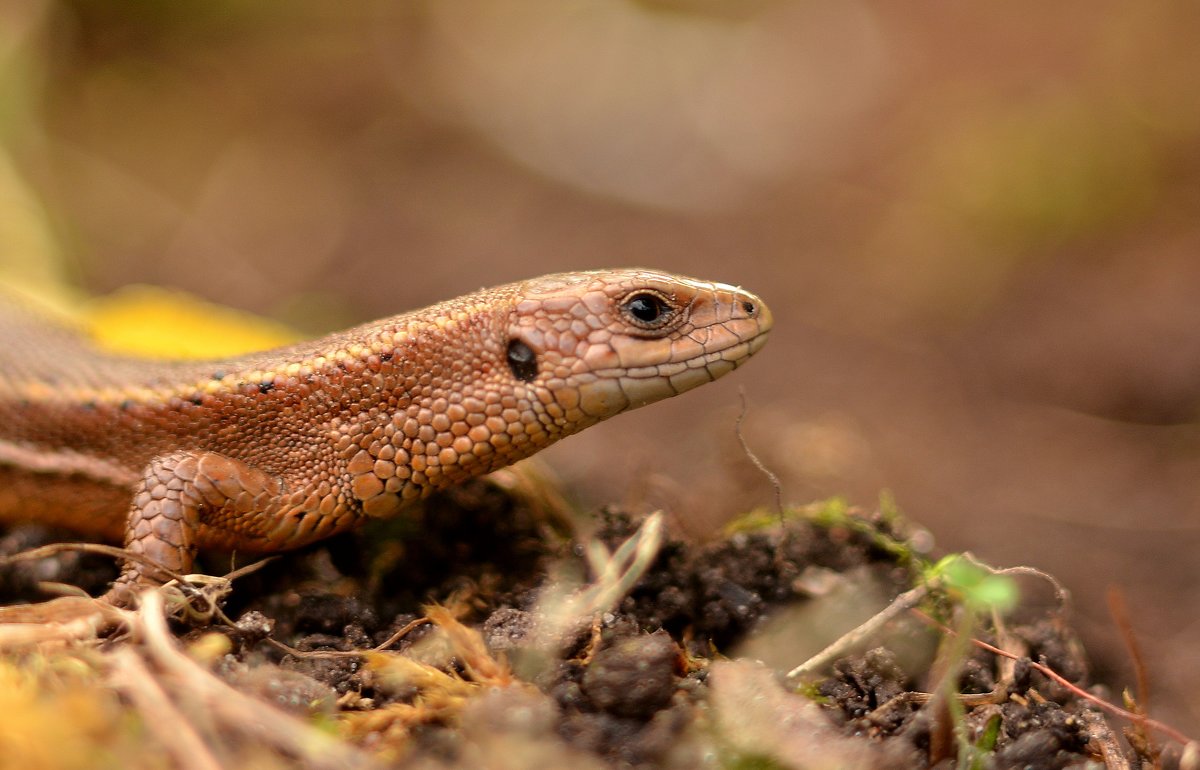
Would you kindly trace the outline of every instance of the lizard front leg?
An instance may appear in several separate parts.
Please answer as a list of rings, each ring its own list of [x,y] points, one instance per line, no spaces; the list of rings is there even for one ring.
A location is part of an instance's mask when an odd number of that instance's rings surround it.
[[[287,504],[286,486],[283,479],[241,461],[210,451],[182,451],[155,457],[145,469],[141,481],[136,485],[125,531],[125,547],[129,552],[142,556],[163,567],[159,570],[141,560],[128,560],[116,582],[104,598],[116,604],[128,604],[135,590],[169,581],[171,573],[182,574],[191,571],[198,545],[257,551],[276,550],[300,545],[314,538],[303,535],[324,536],[340,528],[337,521],[306,521],[306,511]]]

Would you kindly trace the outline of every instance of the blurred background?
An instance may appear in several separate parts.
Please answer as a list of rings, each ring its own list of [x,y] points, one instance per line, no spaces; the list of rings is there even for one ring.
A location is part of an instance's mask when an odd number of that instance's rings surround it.
[[[664,507],[697,536],[773,496],[741,451],[732,428],[746,389],[746,438],[797,502],[838,494],[869,507],[888,489],[908,515],[931,529],[941,549],[969,549],[997,565],[1029,564],[1057,574],[1077,596],[1075,619],[1104,679],[1122,686],[1133,679],[1103,599],[1110,585],[1124,590],[1151,669],[1151,711],[1195,735],[1200,729],[1200,230],[1200,5],[1182,0],[900,4],[869,0],[518,0],[490,5],[459,0],[201,2],[0,0],[0,270],[11,279],[104,293],[133,282],[178,287],[211,300],[269,315],[312,333],[426,304],[490,284],[561,270],[640,264],[740,284],[764,296],[778,320],[770,345],[745,369],[715,385],[600,426],[546,454],[580,503]]]

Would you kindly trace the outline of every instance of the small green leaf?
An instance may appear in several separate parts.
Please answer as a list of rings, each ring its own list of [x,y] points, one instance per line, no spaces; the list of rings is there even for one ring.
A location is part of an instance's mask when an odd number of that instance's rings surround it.
[[[947,590],[958,595],[961,601],[974,611],[995,610],[1003,612],[1015,607],[1019,598],[1017,586],[1011,578],[991,572],[958,555],[952,555],[941,560],[932,571],[933,575],[939,577]]]

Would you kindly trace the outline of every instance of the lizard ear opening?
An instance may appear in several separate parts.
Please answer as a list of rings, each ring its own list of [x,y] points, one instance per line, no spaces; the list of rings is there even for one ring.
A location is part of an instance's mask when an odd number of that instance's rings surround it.
[[[528,382],[532,381],[537,375],[538,367],[536,355],[531,348],[519,339],[513,338],[509,343],[507,350],[507,362],[514,376],[521,381]]]

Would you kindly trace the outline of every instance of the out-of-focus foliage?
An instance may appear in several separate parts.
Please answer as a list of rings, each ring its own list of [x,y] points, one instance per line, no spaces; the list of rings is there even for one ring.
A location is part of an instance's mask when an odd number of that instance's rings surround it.
[[[90,301],[85,307],[84,317],[96,342],[110,352],[168,358],[216,358],[272,348],[296,341],[299,335],[280,324],[207,302],[183,293],[146,286],[130,286],[114,294]]]
[[[420,3],[427,31],[418,55],[428,80],[403,78],[398,84],[424,109],[471,127],[520,162],[571,187],[655,207],[687,211],[731,208],[764,183],[827,166],[838,129],[875,100],[884,77],[885,42],[872,15],[857,1],[800,3],[777,0],[737,4],[637,3],[602,0],[521,0],[491,7],[466,0],[431,0]]]
[[[35,190],[31,189],[10,153],[10,145],[17,144],[26,136],[31,118],[31,108],[38,97],[38,89],[43,80],[43,53],[31,42],[46,12],[45,3],[0,3],[0,279],[45,291],[62,283],[60,248],[50,223],[50,216]]]
[[[7,767],[46,768],[50,770],[82,770],[129,767],[146,768],[161,766],[158,761],[139,761],[141,741],[140,726],[121,703],[115,692],[105,687],[98,673],[84,660],[65,655],[57,656],[28,655],[22,660],[7,658],[0,662],[0,706],[6,716],[0,724],[0,763]]]

